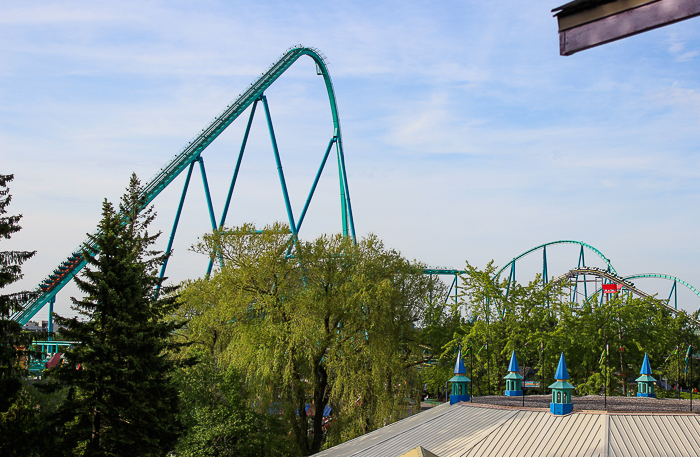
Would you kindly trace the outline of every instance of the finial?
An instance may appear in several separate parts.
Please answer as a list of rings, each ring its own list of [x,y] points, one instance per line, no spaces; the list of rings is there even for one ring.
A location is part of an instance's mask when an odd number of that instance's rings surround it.
[[[568,372],[565,361],[564,357],[564,353],[562,351],[560,358],[557,370],[555,374],[555,379],[558,380],[568,380],[569,378]]]
[[[650,365],[647,352],[645,354],[642,366],[640,372],[640,374],[645,375],[652,375],[652,371]]]
[[[466,374],[466,369],[462,359],[461,350],[461,344],[460,344],[456,363],[455,365],[454,374]]]
[[[510,372],[518,372],[520,371],[516,357],[515,351],[513,349],[508,370]]]

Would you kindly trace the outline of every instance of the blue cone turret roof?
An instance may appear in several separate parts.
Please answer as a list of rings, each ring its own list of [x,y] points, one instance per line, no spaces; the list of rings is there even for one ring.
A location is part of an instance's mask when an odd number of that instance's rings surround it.
[[[569,378],[568,372],[564,358],[564,354],[562,351],[559,362],[555,376],[554,376],[556,380],[568,380]]]
[[[642,366],[640,372],[640,374],[645,375],[652,375],[652,371],[650,365],[647,352],[645,355]]]
[[[460,347],[458,354],[457,360],[455,365],[454,374],[458,375],[461,374],[466,374],[466,369],[462,359],[461,353],[461,349]]]
[[[516,357],[515,351],[513,350],[508,369],[509,372],[518,372],[520,371]]]

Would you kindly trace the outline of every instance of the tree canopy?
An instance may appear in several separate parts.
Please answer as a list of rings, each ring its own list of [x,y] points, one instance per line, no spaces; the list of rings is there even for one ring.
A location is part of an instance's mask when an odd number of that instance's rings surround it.
[[[418,327],[425,317],[427,296],[436,283],[422,273],[422,266],[404,259],[397,251],[386,248],[374,235],[358,241],[342,236],[323,236],[308,242],[290,239],[289,228],[281,223],[259,230],[249,224],[208,234],[193,248],[198,252],[221,259],[220,269],[211,277],[187,282],[182,289],[180,314],[190,321],[180,334],[183,339],[220,358],[242,374],[260,411],[276,411],[283,415],[299,452],[305,455],[317,452],[324,445],[331,445],[370,431],[408,414],[408,399],[419,395],[420,385],[416,367],[425,360]],[[331,416],[323,418],[329,407]]]
[[[462,345],[468,373],[472,373],[472,391],[478,395],[499,394],[504,390],[503,378],[511,352],[515,349],[521,367],[531,367],[542,384],[541,394],[553,377],[559,354],[565,352],[569,375],[579,394],[598,394],[606,384],[610,395],[628,393],[627,380],[637,378],[644,354],[648,353],[655,374],[680,381],[682,385],[691,385],[686,367],[691,361],[680,354],[691,345],[698,349],[699,339],[695,322],[700,312],[690,315],[684,311],[674,313],[656,298],[636,298],[624,292],[602,296],[598,292],[581,303],[572,303],[564,289],[566,284],[544,284],[540,277],[525,285],[509,283],[494,276],[495,268],[491,262],[483,271],[468,264],[463,279],[465,285],[460,305],[467,319],[449,342],[445,344],[442,360],[454,360],[458,343]],[[444,383],[452,373],[441,373]],[[438,368],[431,368],[425,373],[426,377]]]
[[[156,292],[161,283],[156,270],[164,257],[150,248],[158,235],[147,232],[154,215],[151,209],[145,209],[139,181],[134,174],[117,210],[105,200],[97,233],[89,236],[92,245],[99,246],[99,253],[87,245],[82,250],[88,266],[76,281],[79,289],[86,295],[81,299],[73,299],[73,308],[87,320],[58,318],[58,322],[69,328],[63,333],[73,341],[79,342],[66,353],[64,363],[50,376],[68,389],[67,399],[60,407],[54,421],[58,436],[56,452],[86,456],[161,455],[172,448],[180,428],[177,418],[177,390],[170,378],[175,365],[166,352],[178,349],[169,336],[183,324],[165,318],[173,313],[177,305],[171,289],[162,288],[160,297]]]

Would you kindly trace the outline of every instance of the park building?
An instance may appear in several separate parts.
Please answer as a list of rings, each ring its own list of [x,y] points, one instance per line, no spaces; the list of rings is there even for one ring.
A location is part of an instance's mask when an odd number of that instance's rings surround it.
[[[664,405],[664,400],[653,398],[654,381],[646,354],[640,373],[639,383],[645,385],[641,397],[618,397],[630,409],[613,411],[594,409],[575,408],[570,395],[574,388],[570,383],[564,353],[560,358],[551,388],[549,409],[538,403],[526,405],[521,388],[522,377],[514,376],[518,367],[514,351],[506,378],[507,395],[486,397],[491,402],[475,403],[469,392],[469,380],[459,351],[455,367],[450,401],[318,453],[318,457],[589,457],[648,457],[653,456],[696,457],[700,456],[700,415],[691,411],[663,410],[654,405]],[[648,408],[634,410],[634,404]]]

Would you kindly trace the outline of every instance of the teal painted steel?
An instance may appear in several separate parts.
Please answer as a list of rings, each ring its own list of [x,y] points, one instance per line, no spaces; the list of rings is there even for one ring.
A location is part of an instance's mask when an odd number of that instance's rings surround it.
[[[160,276],[161,280],[164,276],[174,240],[174,239],[181,215],[191,177],[195,161],[192,161],[189,167],[178,208],[169,239],[166,251],[165,250],[166,256],[162,265],[159,278]],[[156,291],[156,297],[160,288],[160,284]]]
[[[317,74],[323,77],[330,105],[333,124],[333,136],[336,141],[341,188],[342,226],[343,234],[356,238],[346,173],[339,116],[335,94],[331,78],[326,65],[325,58],[318,50],[308,47],[296,46],[289,49],[265,72],[217,116],[148,181],[144,188],[145,203],[149,204],[186,168],[234,121],[252,104],[262,97],[263,93],[290,67],[302,56],[309,56],[316,64]],[[87,264],[82,258],[81,254],[84,247],[96,253],[100,249],[91,242],[87,241],[73,251],[65,261],[37,287],[38,296],[24,305],[23,309],[13,315],[12,319],[24,325]]]
[[[248,139],[258,100],[255,100],[251,108],[251,111],[242,142],[234,172],[229,190],[223,212],[219,224],[220,229],[224,226],[235,186],[242,161],[242,159]]]
[[[606,264],[610,272],[617,273],[607,257],[603,255],[601,251],[590,245],[581,241],[571,240],[559,240],[557,241],[549,242],[535,247],[515,257],[501,268],[496,274],[495,277],[499,277],[502,272],[508,267],[513,265],[516,261],[537,250],[546,248],[548,246],[560,244],[575,244],[586,248],[592,251],[602,259]],[[514,267],[511,269],[514,280]]]
[[[333,137],[329,142],[328,146],[326,150],[320,166],[318,171],[316,175],[300,217],[296,227],[296,233],[298,233],[300,229],[304,219],[312,198],[326,163],[331,149],[337,138]]]
[[[262,99],[265,112],[272,145],[278,172],[278,174],[282,190],[289,221],[290,227],[293,233],[293,237],[297,235],[296,226],[287,188],[282,166],[273,126],[266,97],[263,94]]]
[[[653,298],[653,296],[637,288],[630,280],[636,278],[659,278],[673,280],[685,285],[699,296],[700,296],[694,287],[678,278],[669,275],[655,274],[646,274],[632,275],[625,277],[621,277],[616,274],[600,269],[593,267],[586,267],[571,270],[550,281],[553,283],[561,282],[565,279],[574,277],[580,275],[589,275],[601,278],[604,284],[612,284],[610,283],[620,284],[631,293],[643,298]],[[669,310],[676,313],[677,309],[660,299]],[[598,289],[593,295],[600,293],[602,289]],[[604,294],[600,294],[601,303]],[[700,324],[700,321],[692,320],[698,324]]]
[[[199,163],[205,195],[206,200],[209,213],[212,230],[216,230],[217,226],[214,213],[212,201],[205,169],[204,160],[200,155],[197,160]]]
[[[650,274],[639,274],[627,276],[624,277],[625,280],[628,280],[640,278],[656,278],[670,280],[680,284],[684,286],[700,297],[700,292],[694,287],[688,283],[674,276],[662,274],[648,273]]]

